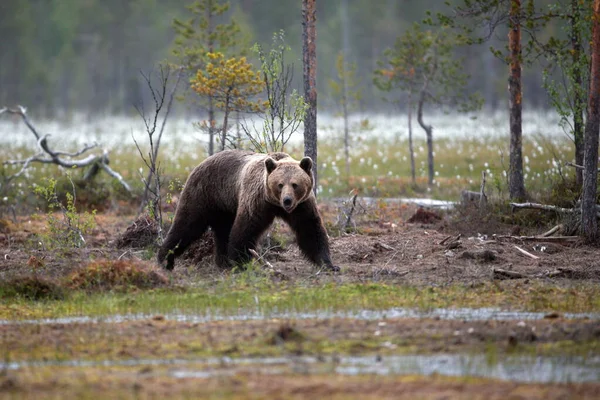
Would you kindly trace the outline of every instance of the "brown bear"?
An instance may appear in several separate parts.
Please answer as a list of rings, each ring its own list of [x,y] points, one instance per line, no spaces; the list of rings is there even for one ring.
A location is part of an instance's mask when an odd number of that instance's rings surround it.
[[[313,190],[314,180],[312,172],[313,161],[307,156],[298,162],[285,153],[260,154],[246,151],[228,150],[210,156],[192,171],[180,196],[173,223],[158,253],[158,260],[161,264],[167,259],[166,269],[173,270],[175,257],[181,255],[188,246],[197,239],[211,226],[216,244],[215,261],[220,268],[243,264],[251,259],[250,249],[256,250],[261,237],[277,217],[285,221],[295,233],[298,246],[307,259],[317,265],[322,265],[334,271],[340,270],[331,263],[327,234],[318,211]]]

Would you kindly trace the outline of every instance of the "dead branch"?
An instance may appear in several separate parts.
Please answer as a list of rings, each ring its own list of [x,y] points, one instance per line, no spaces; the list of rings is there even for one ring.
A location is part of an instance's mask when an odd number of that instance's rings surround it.
[[[6,113],[20,116],[25,124],[37,139],[38,146],[41,148],[41,152],[24,160],[8,160],[3,164],[10,165],[22,164],[21,170],[7,179],[9,181],[21,176],[32,163],[54,164],[67,169],[76,168],[80,168],[97,165],[115,179],[129,192],[131,192],[131,188],[125,181],[121,175],[108,166],[108,159],[106,151],[99,155],[89,155],[83,158],[74,160],[69,158],[79,157],[88,151],[98,147],[97,142],[90,145],[85,144],[83,148],[75,152],[71,153],[60,151],[55,151],[50,148],[48,141],[49,134],[41,136],[26,114],[26,108],[18,105],[15,109],[6,107],[0,109],[0,115]]]
[[[552,211],[561,214],[577,214],[581,213],[581,207],[567,208],[550,205],[535,203],[528,202],[526,203],[510,203],[510,204],[514,212],[514,208],[520,209],[524,208],[537,209],[548,211]],[[600,217],[600,205],[596,205],[596,214],[599,219]]]
[[[374,247],[380,247],[385,250],[391,251],[395,251],[396,249],[393,247],[386,244],[382,242],[376,242],[374,245]]]
[[[528,202],[526,203],[509,203],[513,209],[517,208],[518,209],[524,208],[537,209],[548,211],[553,211],[558,213],[569,214],[579,212],[580,210],[576,208],[566,208],[550,205],[535,203]]]
[[[350,210],[348,213],[347,218],[344,225],[342,230],[343,230],[345,233],[348,226],[352,221],[352,217],[356,206],[357,193],[356,192],[353,196],[351,201],[352,205]]]
[[[148,116],[147,115],[142,102],[136,109],[143,120],[150,145],[150,149],[146,157],[135,138],[133,139],[141,159],[148,168],[148,178],[142,178],[145,186],[144,194],[140,208],[140,213],[150,202],[149,209],[158,226],[158,241],[162,243],[163,235],[162,224],[163,226],[161,202],[162,203],[161,187],[162,181],[160,165],[157,159],[160,142],[177,86],[176,84],[171,91],[170,96],[157,139],[155,136],[158,121],[165,103],[169,78],[172,71],[169,66],[165,67],[160,64],[160,70],[158,88],[152,81],[152,74],[145,75],[143,71],[139,71],[149,90],[154,102],[154,113]],[[179,69],[177,84],[179,83],[183,71]]]
[[[576,270],[569,268],[560,267],[553,271],[546,272],[543,277],[550,278],[558,278],[579,279],[588,279],[593,278],[598,276],[598,273]]]
[[[548,237],[552,235],[558,231],[564,228],[562,224],[559,224],[554,227],[546,232],[540,235],[540,236],[544,237]]]
[[[582,166],[571,162],[565,162],[565,165],[573,167],[577,169],[583,170],[586,169]],[[600,168],[598,170],[600,173]]]
[[[536,260],[540,258],[540,257],[533,254],[523,249],[516,245],[513,246],[518,250],[518,251],[527,256],[531,258]]]
[[[158,136],[152,152],[151,159],[156,160],[158,156],[159,147],[169,114],[172,108],[172,105],[178,86],[183,75],[183,67],[178,69],[177,79],[169,95],[169,99]],[[145,188],[141,203],[141,210],[145,207],[148,200],[149,190],[149,185],[152,180],[154,169],[150,167],[145,182]],[[165,90],[169,75],[168,71],[166,76],[163,74],[160,76],[167,79],[160,82],[165,84]],[[142,75],[152,90],[151,82],[147,76],[142,73]],[[143,118],[147,129],[148,125],[145,118]]]
[[[516,279],[529,278],[530,276],[522,273],[496,268],[492,269],[493,274],[493,278],[502,280],[505,279]]]
[[[482,170],[482,177],[480,189],[480,192],[479,207],[482,211],[487,204],[488,200],[486,193],[485,195],[486,173],[487,172],[483,171]]]
[[[525,242],[523,241],[544,242],[561,243],[570,242],[570,243],[579,241],[579,236],[547,236],[549,237],[541,236],[518,236],[504,235],[500,235],[495,237],[499,240],[505,240],[518,241]]]
[[[584,271],[572,270],[574,269],[560,267],[553,271],[546,271],[535,274],[526,274],[518,272],[496,268],[493,269],[493,278],[501,280],[504,279],[512,279],[535,278],[550,278],[585,279],[590,279],[590,274]]]
[[[265,256],[261,256],[253,249],[248,249],[249,253],[260,263],[262,267],[270,271],[270,273],[274,276],[283,280],[287,280],[290,278],[280,270],[276,268],[268,261],[263,257]]]
[[[446,250],[450,250],[455,249],[460,247],[462,243],[461,240],[462,234],[459,233],[458,235],[454,236],[448,236],[438,243],[440,245],[444,245],[446,249]]]
[[[446,237],[443,240],[438,243],[438,245],[444,245],[448,240],[452,238],[452,236],[450,235]]]

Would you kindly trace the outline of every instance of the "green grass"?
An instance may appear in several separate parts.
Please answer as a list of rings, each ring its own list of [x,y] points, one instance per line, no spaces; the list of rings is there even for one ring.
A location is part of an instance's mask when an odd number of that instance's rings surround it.
[[[273,284],[265,281],[252,283],[242,280],[227,279],[215,285],[203,285],[190,289],[161,289],[127,292],[104,292],[92,294],[81,291],[73,291],[64,300],[33,300],[26,298],[5,298],[0,301],[0,319],[27,319],[75,316],[102,316],[116,314],[137,314],[176,313],[200,315],[233,315],[257,313],[267,317],[274,313],[289,313],[291,318],[304,312],[329,312],[338,311],[351,312],[365,310],[383,310],[395,307],[402,307],[426,310],[435,308],[486,307],[497,307],[505,309],[529,311],[600,312],[600,289],[597,285],[583,284],[567,289],[541,284],[532,284],[528,286],[487,284],[474,288],[464,285],[424,288],[370,283],[362,284],[286,285]]]
[[[411,185],[408,144],[406,139],[381,139],[364,135],[353,139],[350,151],[351,161],[349,179],[345,175],[345,162],[343,158],[341,139],[331,138],[319,141],[319,180],[323,197],[347,196],[350,190],[357,190],[361,195],[386,197],[403,196],[423,196],[446,199],[456,199],[463,189],[479,190],[482,171],[487,171],[487,192],[506,198],[506,178],[503,172],[508,169],[508,141],[503,138],[484,137],[471,139],[436,139],[434,143],[436,177],[434,186],[427,186],[426,145],[424,140],[415,140],[417,186]],[[573,159],[573,145],[566,137],[549,139],[527,136],[523,141],[524,172],[526,188],[534,197],[546,192],[549,186],[562,180],[561,176],[573,176],[573,171],[562,168],[564,161]],[[163,148],[161,163],[164,179],[164,188],[168,188],[170,182],[185,182],[189,173],[206,155],[201,147],[182,151]],[[43,184],[43,177],[65,175],[54,166],[33,164],[28,172],[29,180],[19,179],[6,195],[6,204],[18,202],[36,207],[43,207],[42,201],[31,191],[31,186]],[[146,168],[135,147],[126,145],[110,152],[111,166],[120,173],[132,186],[138,196],[142,191],[143,187],[138,170]],[[78,194],[78,201],[95,205],[96,201],[106,201],[110,196],[123,199],[128,197],[114,180],[101,173],[98,178],[98,185],[88,193]],[[15,154],[31,154],[30,150],[22,148],[7,148],[0,150],[0,162],[13,158]],[[8,175],[18,172],[13,167],[0,164],[0,175]],[[302,156],[302,148],[289,146],[285,150],[297,158]],[[70,170],[74,181],[84,176],[84,170]],[[62,186],[69,189],[71,184],[65,178]]]

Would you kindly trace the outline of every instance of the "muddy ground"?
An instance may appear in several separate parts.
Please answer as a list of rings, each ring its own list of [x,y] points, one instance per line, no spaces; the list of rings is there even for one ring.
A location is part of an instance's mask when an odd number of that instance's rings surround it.
[[[600,281],[600,248],[586,245],[574,238],[552,237],[545,239],[530,239],[546,230],[544,226],[527,228],[498,222],[493,216],[479,216],[474,212],[425,211],[414,206],[398,205],[364,207],[362,213],[357,213],[347,233],[339,234],[339,207],[332,204],[320,206],[331,235],[331,252],[334,263],[341,267],[341,273],[330,275],[313,267],[302,258],[287,227],[276,223],[269,242],[265,242],[265,258],[273,268],[280,272],[279,277],[292,282],[321,275],[320,280],[329,279],[339,282],[396,282],[414,285],[439,285],[453,283],[475,284],[496,279],[516,278],[552,281],[558,284],[581,281]],[[146,217],[139,219],[132,215],[117,215],[108,213],[95,216],[97,225],[84,248],[45,249],[38,235],[49,234],[44,215],[18,217],[16,221],[4,220],[0,227],[0,279],[29,270],[44,275],[58,277],[66,275],[90,259],[154,259],[154,247],[147,245],[151,237],[148,233],[150,223]],[[212,261],[212,239],[210,231],[178,259],[171,277],[184,285],[196,279],[208,279],[230,272],[218,269]]]
[[[344,318],[241,321],[217,321],[201,323],[175,322],[159,314],[142,320],[116,323],[0,324],[4,362],[90,360],[184,359],[197,357],[310,356],[334,358],[338,354],[384,357],[395,354],[418,354],[528,351],[537,354],[550,354],[584,343],[587,356],[599,356],[600,326],[596,319],[566,319],[559,313],[549,314],[542,321],[477,321],[426,319],[357,320]],[[339,234],[340,207],[333,204],[322,204],[323,216],[331,235],[332,258],[342,271],[334,274],[314,268],[301,257],[286,227],[278,224],[270,236],[262,264],[273,280],[313,286],[328,282],[376,282],[424,287],[453,284],[476,285],[516,278],[525,287],[533,281],[552,287],[572,288],[583,282],[600,283],[600,250],[570,238],[530,239],[550,227],[542,226],[526,228],[499,222],[494,216],[460,212],[424,211],[408,205],[363,206],[346,232]],[[275,374],[252,367],[233,369],[217,367],[232,373],[190,377],[174,377],[167,366],[100,366],[81,368],[66,365],[29,367],[0,371],[0,398],[62,398],[66,392],[74,397],[149,398],[180,397],[269,398],[473,398],[490,399],[521,398],[558,399],[600,397],[600,384],[528,384],[469,377],[344,375],[325,373],[305,373],[295,367]],[[144,236],[151,222],[129,214],[105,213],[95,216],[96,225],[84,248],[45,249],[43,235],[50,235],[45,216],[20,216],[16,220],[4,219],[0,225],[0,281],[25,273],[56,278],[64,277],[93,259],[154,260],[154,251]],[[174,272],[164,272],[175,285],[186,286],[232,273],[218,269],[212,262],[212,241],[209,233],[178,260]],[[126,232],[134,232],[133,242]]]

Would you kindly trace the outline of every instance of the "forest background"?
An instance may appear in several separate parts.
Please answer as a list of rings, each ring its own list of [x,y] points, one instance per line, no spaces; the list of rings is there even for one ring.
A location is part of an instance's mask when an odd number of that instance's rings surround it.
[[[188,0],[4,0],[0,6],[0,104],[11,105],[22,104],[36,111],[36,115],[49,117],[77,112],[92,114],[133,114],[142,97],[148,96],[139,72],[153,70],[160,61],[175,61],[172,52],[176,35],[173,25],[174,19],[189,19]],[[448,12],[451,8],[439,0],[338,0],[317,2],[317,82],[320,110],[334,110],[335,100],[329,81],[336,77],[336,56],[342,51],[347,62],[356,64],[356,77],[362,93],[358,111],[369,112],[394,109],[372,83],[374,71],[385,49],[392,47],[397,37],[426,17],[426,12]],[[295,64],[294,87],[302,88],[302,47],[301,2],[296,0],[232,0],[230,10],[221,17],[221,22],[236,21],[242,33],[238,46],[249,48],[255,43],[269,45],[274,32],[285,30],[287,44],[291,47],[287,61]],[[496,29],[490,40],[482,44],[457,48],[457,55],[464,57],[464,71],[470,75],[468,91],[477,91],[483,96],[487,109],[507,109],[507,68],[504,62],[489,51],[490,47],[502,49],[507,45],[507,26]],[[549,108],[548,96],[543,87],[544,58],[523,69],[523,88],[525,105],[539,109]],[[538,33],[539,40],[553,36],[565,36],[559,21],[551,20]],[[177,114],[198,115],[198,109],[192,104],[179,102],[174,110]],[[534,5],[545,9],[552,0],[540,0]]]

